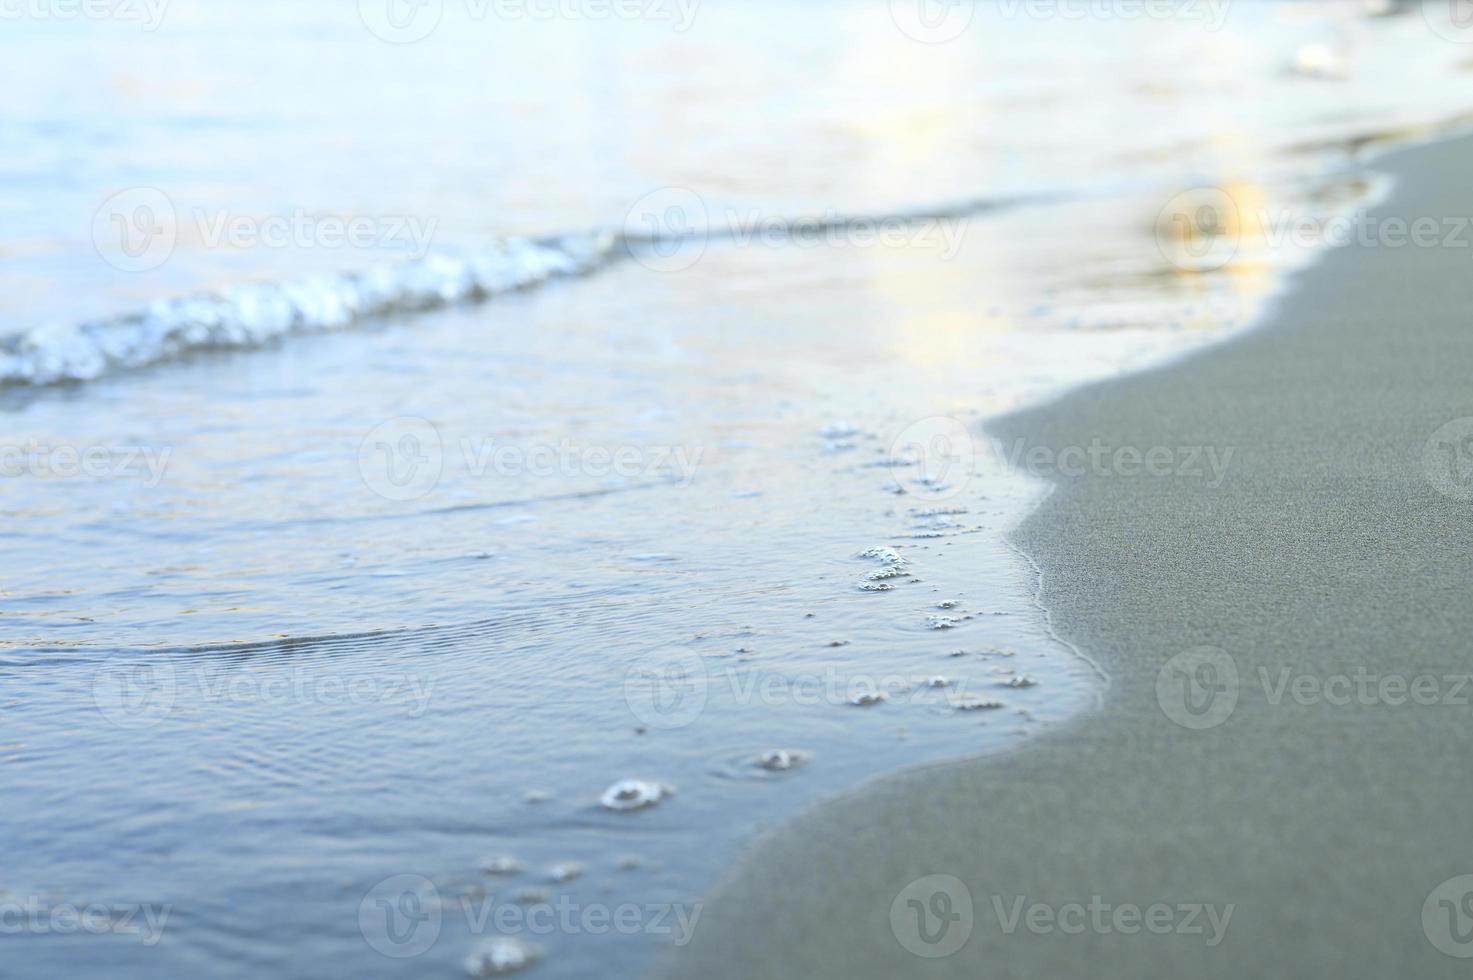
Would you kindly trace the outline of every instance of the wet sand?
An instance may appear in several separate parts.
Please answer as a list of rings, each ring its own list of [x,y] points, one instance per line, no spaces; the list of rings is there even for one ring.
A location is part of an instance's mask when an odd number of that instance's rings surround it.
[[[1473,953],[1473,921],[1461,882],[1434,888],[1473,869],[1473,707],[1459,676],[1473,668],[1473,503],[1432,486],[1423,451],[1439,426],[1473,414],[1473,253],[1466,230],[1460,247],[1342,247],[1296,277],[1291,292],[1257,330],[1159,370],[1087,389],[994,425],[995,435],[1044,447],[1216,447],[1235,451],[1220,486],[1200,474],[1134,475],[1110,472],[1063,478],[1014,539],[1043,569],[1042,598],[1060,635],[1097,659],[1111,678],[1100,708],[1010,753],[891,775],[810,812],[763,839],[706,906],[693,942],[663,961],[672,975],[734,977],[1363,977],[1464,975]],[[1373,216],[1445,220],[1473,214],[1473,141],[1465,139],[1399,152],[1376,163],[1399,183]],[[907,884],[929,874],[955,875],[956,882]],[[1177,656],[1205,645],[1220,653]]]

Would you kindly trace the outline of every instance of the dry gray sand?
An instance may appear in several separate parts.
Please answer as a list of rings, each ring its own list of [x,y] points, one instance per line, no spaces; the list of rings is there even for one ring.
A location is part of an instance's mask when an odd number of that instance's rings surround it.
[[[1473,946],[1473,881],[1439,884],[1473,870],[1473,690],[1456,679],[1473,669],[1473,503],[1433,488],[1423,450],[1438,427],[1473,413],[1473,231],[1458,246],[1340,248],[1296,279],[1293,291],[1258,330],[1163,369],[1082,391],[994,426],[997,435],[1046,446],[1231,447],[1235,453],[1220,487],[1199,476],[1090,475],[1066,479],[1015,536],[1044,569],[1043,598],[1060,633],[1099,661],[1111,678],[1101,708],[1010,753],[894,775],[812,811],[764,839],[707,904],[693,943],[663,963],[680,977],[1453,977],[1473,972]],[[1462,140],[1401,152],[1376,164],[1400,179],[1376,215],[1438,220],[1473,215],[1473,141]],[[1223,661],[1168,660],[1202,645],[1224,650],[1239,674],[1234,686]],[[956,883],[906,885],[931,873],[956,876],[972,899],[970,929]]]

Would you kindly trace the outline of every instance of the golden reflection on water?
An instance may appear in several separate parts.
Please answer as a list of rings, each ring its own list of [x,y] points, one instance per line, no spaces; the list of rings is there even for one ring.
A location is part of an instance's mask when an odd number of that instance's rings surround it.
[[[1105,371],[1113,350],[1100,342],[1106,333],[1129,332],[1152,335],[1144,343],[1166,352],[1201,338],[1236,329],[1255,317],[1284,273],[1311,254],[1284,234],[1284,223],[1307,212],[1313,202],[1261,182],[1237,178],[1212,189],[1205,199],[1194,189],[1183,193],[1181,213],[1149,214],[1160,203],[1145,196],[1065,206],[1067,222],[1036,213],[993,215],[964,223],[957,255],[950,262],[920,249],[881,251],[865,258],[864,304],[884,309],[889,354],[942,397],[960,397],[966,384],[1018,356],[1018,342],[1028,337],[1047,347],[1053,357],[1080,360],[1092,374]],[[1042,222],[1051,222],[1052,233],[1041,234]]]

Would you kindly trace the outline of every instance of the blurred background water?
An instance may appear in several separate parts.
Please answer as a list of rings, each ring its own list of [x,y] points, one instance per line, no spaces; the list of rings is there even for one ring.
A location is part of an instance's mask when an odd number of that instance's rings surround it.
[[[1272,242],[1247,215],[1340,215],[1376,191],[1366,152],[1463,125],[1473,81],[1458,25],[1357,3],[1185,3],[1127,17],[1128,5],[727,0],[576,4],[119,0],[105,17],[64,17],[62,5],[5,8],[0,117],[0,279],[3,551],[0,906],[169,908],[162,936],[31,927],[5,934],[4,975],[452,975],[485,938],[507,934],[546,976],[636,975],[745,844],[803,806],[901,766],[1002,749],[1038,726],[1066,721],[1101,695],[1106,680],[1051,636],[1030,566],[1003,538],[1043,488],[998,463],[982,432],[986,418],[1245,328],[1314,244]],[[629,777],[672,791],[635,813],[602,806],[604,790]],[[546,930],[515,917],[560,903],[575,910]],[[589,921],[629,906],[629,929]]]

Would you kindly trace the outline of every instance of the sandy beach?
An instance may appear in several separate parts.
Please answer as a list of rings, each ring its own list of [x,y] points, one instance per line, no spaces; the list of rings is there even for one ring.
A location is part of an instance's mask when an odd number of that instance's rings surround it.
[[[343,0],[3,0],[6,159],[0,179],[0,555],[0,978],[676,977],[1443,976],[1473,958],[1473,871],[1458,767],[1473,698],[1464,618],[1473,492],[1473,341],[1464,338],[1473,219],[1463,200],[1473,134],[1473,27],[1448,0]]]
[[[1462,976],[1468,970],[1468,814],[1473,797],[1460,768],[1473,738],[1466,681],[1473,551],[1463,443],[1473,415],[1470,252],[1465,238],[1421,248],[1361,242],[1332,251],[1292,281],[1290,292],[1255,331],[1158,370],[1085,389],[993,425],[992,434],[1060,454],[1069,447],[1213,447],[1234,452],[1219,486],[1197,473],[1153,475],[1113,464],[1065,477],[1013,538],[1042,568],[1042,596],[1059,634],[1098,661],[1110,679],[1101,707],[1009,754],[904,772],[818,808],[766,837],[713,897],[693,943],[664,961],[669,976],[1304,977]],[[1368,217],[1384,227],[1428,217],[1449,228],[1466,212],[1473,141],[1462,139],[1392,153],[1375,166],[1397,178],[1393,194]]]

